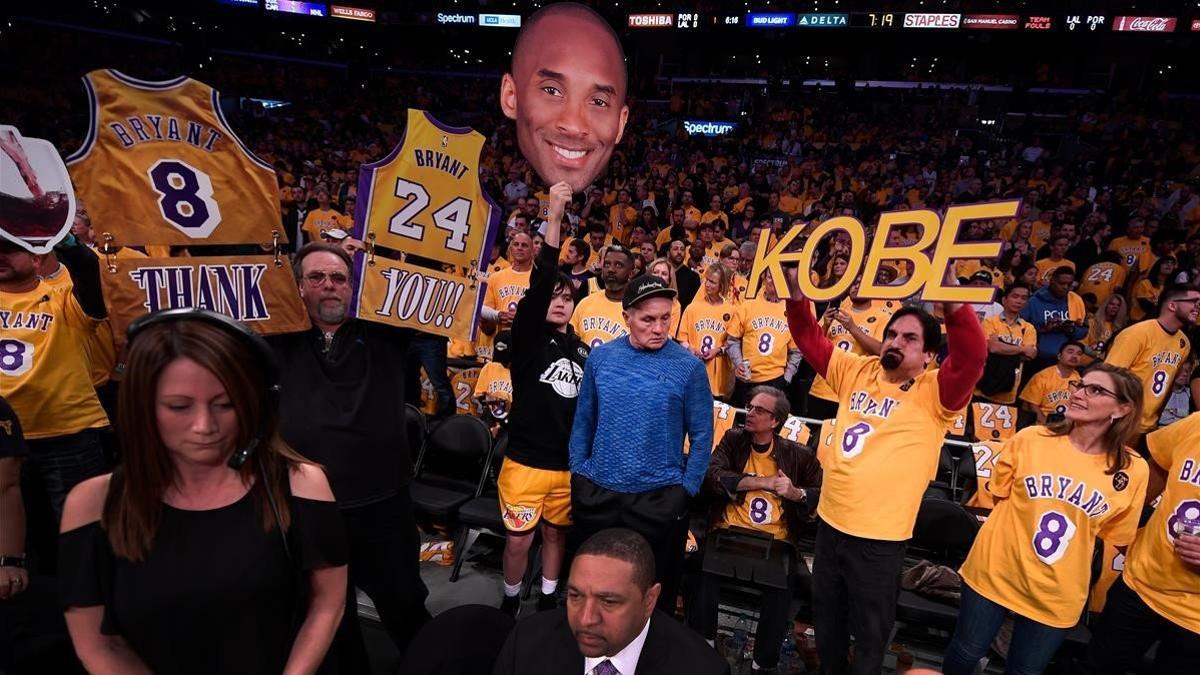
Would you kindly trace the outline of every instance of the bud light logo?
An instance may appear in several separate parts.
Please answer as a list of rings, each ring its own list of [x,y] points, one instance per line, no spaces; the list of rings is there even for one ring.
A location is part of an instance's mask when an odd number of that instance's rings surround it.
[[[683,122],[686,132],[690,135],[694,135],[710,137],[722,136],[727,135],[736,129],[736,123],[731,122],[692,120],[688,120]]]

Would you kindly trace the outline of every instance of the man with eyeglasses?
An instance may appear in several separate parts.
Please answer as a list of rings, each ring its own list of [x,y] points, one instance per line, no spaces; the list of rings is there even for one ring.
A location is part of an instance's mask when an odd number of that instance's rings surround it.
[[[800,528],[817,505],[822,469],[811,449],[782,437],[778,433],[791,412],[785,392],[772,387],[760,386],[751,390],[744,428],[734,428],[726,432],[714,450],[702,489],[711,499],[709,522],[712,529],[738,527],[769,534],[775,541],[792,545],[778,547],[783,553],[781,562],[789,584],[788,590],[762,593],[753,664],[755,670],[775,668],[789,615],[789,609],[799,575],[807,575],[808,571],[795,549]],[[720,577],[705,572],[698,581],[694,602],[689,606],[688,621],[690,626],[713,645],[717,632]]]
[[[298,250],[294,265],[300,294],[314,326],[309,330],[270,338],[281,365],[280,435],[296,452],[322,465],[338,500],[351,556],[346,612],[327,659],[339,663],[342,672],[371,672],[359,629],[356,586],[371,598],[383,624],[401,653],[429,616],[424,604],[427,590],[419,575],[419,538],[408,487],[413,471],[405,424],[405,368],[412,332],[347,316],[351,294],[352,259],[345,249],[324,243],[309,243]]]
[[[1116,335],[1105,361],[1111,365],[1127,368],[1143,383],[1144,399],[1139,432],[1144,434],[1154,429],[1163,405],[1170,393],[1178,370],[1190,353],[1190,343],[1185,331],[1197,323],[1200,286],[1184,284],[1165,289],[1161,295],[1158,317],[1133,324]],[[1150,488],[1155,488],[1153,477]]]

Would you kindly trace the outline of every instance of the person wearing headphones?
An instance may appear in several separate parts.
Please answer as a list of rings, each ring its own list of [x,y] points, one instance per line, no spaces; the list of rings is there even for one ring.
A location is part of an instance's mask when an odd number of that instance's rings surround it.
[[[346,546],[342,523],[324,472],[294,452],[278,435],[277,390],[280,370],[269,346],[242,325],[214,312],[183,309],[160,312],[139,318],[130,326],[128,363],[119,398],[119,436],[125,462],[116,471],[80,482],[66,498],[60,536],[60,581],[66,621],[76,652],[89,673],[314,673],[323,660],[343,613],[347,583]]]

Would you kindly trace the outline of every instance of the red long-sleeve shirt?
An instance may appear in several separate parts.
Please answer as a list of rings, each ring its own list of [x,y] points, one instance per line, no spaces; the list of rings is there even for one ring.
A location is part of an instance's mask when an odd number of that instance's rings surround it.
[[[945,322],[949,354],[938,370],[939,398],[944,408],[956,410],[967,404],[982,374],[987,355],[986,339],[979,320],[970,305],[963,304],[956,312],[946,315]],[[793,339],[805,358],[822,377],[826,377],[833,344],[825,335],[811,309],[807,298],[787,301],[786,315]]]

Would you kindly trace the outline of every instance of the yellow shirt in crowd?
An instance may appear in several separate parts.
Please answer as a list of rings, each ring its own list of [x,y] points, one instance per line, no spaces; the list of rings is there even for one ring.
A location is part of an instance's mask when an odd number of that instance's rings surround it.
[[[1152,460],[1166,471],[1166,484],[1158,507],[1138,536],[1127,556],[1124,571],[1124,581],[1149,607],[1175,624],[1193,633],[1200,633],[1200,575],[1186,568],[1174,552],[1173,543],[1178,534],[1180,520],[1200,521],[1200,446],[1194,441],[1200,433],[1200,414],[1195,414],[1149,434],[1146,440]]]
[[[937,370],[923,372],[910,383],[889,383],[884,379],[878,356],[859,356],[836,348],[831,355],[826,379],[838,397],[839,405],[831,443],[819,453],[824,473],[822,494],[817,513],[825,522],[841,532],[863,538],[900,541],[910,539],[923,493],[936,472],[944,431],[960,411],[945,409],[940,400]]]
[[[1127,368],[1143,383],[1144,394],[1142,419],[1140,429],[1142,433],[1150,432],[1157,424],[1160,409],[1171,391],[1175,377],[1180,366],[1190,353],[1190,342],[1182,330],[1172,334],[1165,331],[1156,319],[1149,319],[1129,326],[1117,334],[1104,361],[1112,365]]]
[[[1030,619],[1058,628],[1072,628],[1078,621],[1087,597],[1095,539],[1101,538],[1115,546],[1127,546],[1134,538],[1146,491],[1149,470],[1144,459],[1126,449],[1131,464],[1118,475],[1108,475],[1106,454],[1085,454],[1076,449],[1066,436],[1052,436],[1044,426],[1034,426],[1022,430],[1004,445],[996,458],[989,487],[998,502],[979,534],[961,571],[964,582],[984,597]]]
[[[781,377],[785,373],[789,349],[796,349],[787,323],[784,301],[769,302],[761,292],[756,298],[746,301],[739,305],[733,319],[728,326],[728,337],[741,340],[742,359],[749,361],[751,382],[764,382]]]

